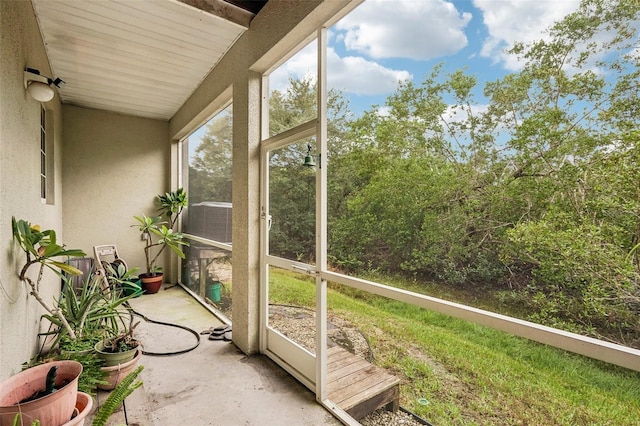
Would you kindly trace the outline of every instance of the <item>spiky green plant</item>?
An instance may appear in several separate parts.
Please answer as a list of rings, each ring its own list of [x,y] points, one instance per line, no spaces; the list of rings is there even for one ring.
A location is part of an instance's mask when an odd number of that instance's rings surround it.
[[[134,383],[145,366],[140,365],[132,372],[127,375],[116,387],[111,393],[104,403],[99,409],[94,418],[92,426],[104,426],[109,418],[113,413],[133,391],[140,387],[143,383],[140,381]]]

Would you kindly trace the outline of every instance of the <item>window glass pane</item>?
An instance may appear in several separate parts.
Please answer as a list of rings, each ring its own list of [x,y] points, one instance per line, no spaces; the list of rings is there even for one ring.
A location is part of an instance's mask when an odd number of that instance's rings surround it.
[[[46,145],[46,110],[43,106],[41,109],[40,148],[41,156],[40,154],[41,195],[41,199],[46,200],[47,196],[47,168]]]
[[[314,40],[308,45],[269,75],[269,87],[270,91],[269,104],[269,135],[273,136],[316,118],[317,114],[317,97],[316,84],[317,64],[317,42]]]
[[[187,181],[187,190],[189,202],[188,213],[183,229],[187,233],[223,243],[231,243],[232,191],[232,108],[229,106],[188,137],[189,167]]]
[[[230,319],[232,318],[231,308],[232,282],[232,258],[231,251],[221,249],[196,241],[191,241],[189,247],[184,248],[185,258],[182,262],[182,283]]]
[[[269,212],[271,216],[271,228],[269,234],[269,254],[308,263],[315,263],[315,174],[316,168],[304,166],[305,158],[309,155],[316,162],[315,149],[315,138],[308,139],[271,151],[269,158]]]
[[[270,266],[269,271],[269,312],[268,325],[295,342],[310,352],[315,353],[315,317],[316,313],[315,296],[315,277]]]

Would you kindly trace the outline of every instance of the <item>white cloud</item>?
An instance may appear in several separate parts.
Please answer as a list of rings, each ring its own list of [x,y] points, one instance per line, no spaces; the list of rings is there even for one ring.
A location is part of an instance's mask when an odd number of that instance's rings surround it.
[[[504,50],[511,48],[516,41],[530,42],[544,37],[543,31],[555,22],[577,9],[580,0],[557,0],[552,2],[539,0],[500,1],[494,0],[473,0],[473,5],[483,12],[483,20],[489,35],[485,41],[480,54],[485,57],[494,58],[496,62],[503,62],[506,69],[515,70],[521,68],[522,64],[518,62],[516,58],[504,54]]]
[[[476,117],[486,113],[488,110],[488,104],[482,104],[478,105],[470,105],[469,110],[460,107],[455,105],[449,105],[446,109],[443,114],[443,118],[445,122],[450,123],[457,122],[461,122],[465,121],[469,119],[469,113]]]
[[[407,71],[387,68],[375,62],[364,59],[366,58],[352,56],[340,57],[333,48],[327,48],[328,86],[351,94],[362,95],[370,95],[387,94],[393,92],[400,81],[413,79],[412,74]],[[288,86],[289,75],[297,79],[308,77],[315,79],[317,63],[316,45],[312,43],[306,47],[270,75],[270,89],[283,90]]]
[[[391,107],[387,106],[381,106],[376,110],[376,114],[381,117],[389,117],[391,114]]]
[[[315,78],[317,74],[317,56],[316,41],[309,44],[286,62],[269,75],[269,86],[270,90],[284,90],[288,86],[289,76],[295,79],[302,79],[308,77]]]
[[[416,60],[425,60],[453,54],[468,45],[464,30],[471,18],[471,14],[459,12],[452,3],[442,0],[367,0],[355,10],[336,24],[335,29],[345,31],[344,42],[347,49],[361,53],[375,59],[388,58],[408,58]]]
[[[339,57],[333,49],[328,49],[327,55],[328,79],[328,83],[329,87],[344,91],[349,93],[361,95],[373,95],[390,93],[394,91],[400,81],[409,80],[413,78],[412,74],[404,70],[396,70],[384,67],[376,62],[366,60],[365,58],[352,56],[343,57]]]

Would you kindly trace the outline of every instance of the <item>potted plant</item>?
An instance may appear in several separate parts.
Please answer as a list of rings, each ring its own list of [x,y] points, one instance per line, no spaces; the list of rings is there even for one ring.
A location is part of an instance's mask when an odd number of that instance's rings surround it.
[[[93,406],[93,399],[91,395],[83,392],[78,392],[75,407],[74,414],[70,421],[61,426],[83,426],[85,418],[91,413]]]
[[[98,356],[105,360],[105,366],[114,366],[132,360],[135,356],[139,346],[140,342],[134,337],[133,333],[135,328],[139,322],[132,325],[123,331],[112,335],[96,343],[94,348]]]
[[[34,225],[24,220],[17,220],[13,216],[12,221],[13,238],[27,257],[19,275],[20,280],[27,283],[30,289],[30,293],[47,312],[51,318],[56,318],[60,325],[68,334],[72,340],[76,339],[75,332],[67,320],[59,306],[52,306],[43,299],[39,292],[40,284],[45,268],[49,268],[64,280],[63,271],[70,275],[81,275],[82,273],[79,269],[55,259],[62,257],[80,257],[85,256],[84,251],[77,249],[66,249],[57,243],[55,230],[47,230],[41,231],[39,225]],[[39,269],[36,281],[27,275],[33,265],[37,265]]]
[[[30,423],[36,419],[43,425],[61,425],[67,423],[72,417],[77,400],[78,388],[78,380],[83,368],[79,362],[73,361],[54,361],[26,369],[0,383],[0,426],[11,426],[16,414],[20,414],[22,420]]]
[[[139,297],[143,292],[140,279],[136,274],[138,268],[127,269],[124,263],[122,262],[109,263],[105,262],[104,265],[107,280],[111,288],[113,288],[120,292],[125,296]]]
[[[137,365],[142,355],[141,344],[134,336],[133,332],[138,323],[130,325],[126,330],[111,336],[97,343],[94,348],[98,357],[104,360],[105,365],[101,369],[105,374],[105,383],[98,384],[98,389],[110,390],[115,388]]]
[[[126,302],[135,295],[124,295],[118,290],[103,290],[99,276],[91,274],[85,281],[79,292],[68,282],[57,302],[58,309],[71,328],[75,337],[71,337],[59,317],[46,314],[42,316],[58,327],[54,332],[56,336],[54,347],[57,342],[60,351],[91,351],[96,343],[101,340],[106,329],[115,333],[127,325],[130,315],[125,306]]]
[[[184,240],[183,234],[175,230],[179,217],[187,203],[187,197],[182,187],[175,191],[156,196],[160,205],[158,210],[161,215],[150,217],[143,215],[134,217],[138,222],[137,226],[145,241],[144,249],[146,264],[146,272],[139,275],[146,293],[156,293],[162,284],[163,276],[160,268],[157,264],[159,257],[167,247],[181,258],[186,258],[180,246],[190,245]],[[163,221],[163,216],[167,217],[169,221]]]

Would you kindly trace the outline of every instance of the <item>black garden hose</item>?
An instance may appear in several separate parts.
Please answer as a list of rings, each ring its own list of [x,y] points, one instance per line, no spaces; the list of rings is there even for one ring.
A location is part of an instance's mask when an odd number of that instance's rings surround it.
[[[181,354],[189,352],[195,349],[199,346],[201,340],[199,333],[192,329],[178,324],[170,323],[161,321],[153,320],[140,313],[136,311],[127,303],[126,304],[127,308],[131,314],[141,318],[147,322],[155,324],[178,328],[185,330],[189,332],[195,336],[197,341],[195,345],[189,348],[177,351],[165,352],[151,352],[143,350],[143,355],[158,356],[169,356]]]

